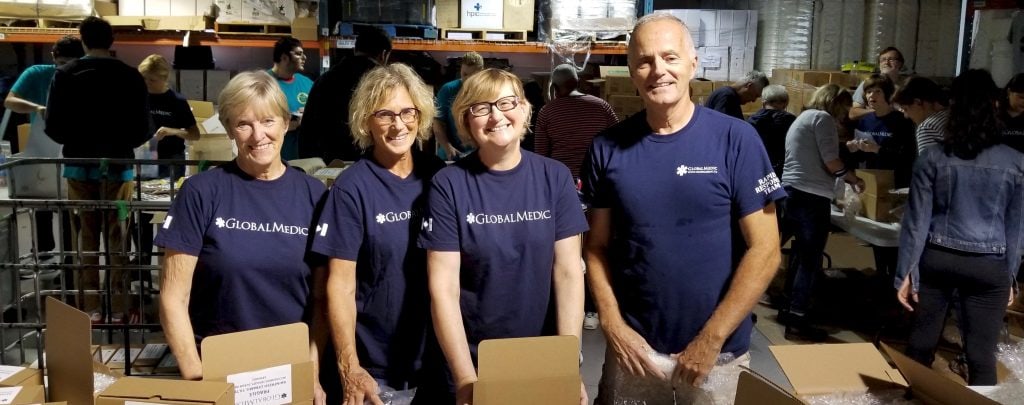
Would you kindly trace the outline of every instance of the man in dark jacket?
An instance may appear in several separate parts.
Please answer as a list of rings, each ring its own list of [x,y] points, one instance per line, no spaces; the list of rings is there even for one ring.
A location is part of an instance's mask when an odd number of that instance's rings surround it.
[[[354,89],[364,74],[376,67],[386,63],[392,47],[391,41],[382,29],[371,27],[358,34],[355,44],[354,54],[338,63],[316,81],[310,91],[299,130],[299,158],[321,157],[327,164],[336,159],[350,161],[358,159],[361,152],[354,144],[349,128],[349,106]]]
[[[788,93],[783,85],[769,85],[763,89],[762,94],[763,106],[747,120],[757,131],[764,145],[775,173],[781,178],[783,165],[785,158],[785,137],[796,117],[787,111],[789,100]]]
[[[110,49],[115,39],[109,22],[97,17],[87,17],[79,28],[86,56],[57,68],[51,85],[46,111],[46,134],[61,145],[64,158],[134,159],[134,149],[148,141],[152,136],[147,89],[141,75],[136,69],[111,56]],[[69,165],[64,166],[63,176],[68,182],[68,200],[131,200],[134,174],[132,166],[118,165]],[[111,264],[125,263],[125,257],[115,255],[123,250],[126,224],[120,224],[115,211],[82,211],[72,216],[72,231],[78,235],[77,251],[94,252],[99,250],[99,233],[105,233],[107,250],[112,253]],[[87,290],[99,288],[99,270],[76,271],[76,285]],[[89,295],[79,302],[96,322],[103,320],[97,295]],[[98,256],[83,257],[84,264],[98,264]],[[122,290],[120,276],[114,273],[114,290]],[[123,300],[115,298],[111,301],[115,309],[122,308]],[[120,314],[113,314],[107,321],[119,321]]]
[[[761,96],[763,89],[769,85],[769,81],[763,72],[756,71],[752,71],[730,85],[719,87],[713,91],[705,102],[705,107],[715,110],[734,117],[743,120],[742,105],[752,102]]]

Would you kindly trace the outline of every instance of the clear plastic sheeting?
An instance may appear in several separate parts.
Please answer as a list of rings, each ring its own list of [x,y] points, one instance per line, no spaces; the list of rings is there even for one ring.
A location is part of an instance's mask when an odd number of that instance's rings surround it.
[[[605,40],[627,35],[632,29],[636,22],[636,6],[633,0],[539,0],[537,9],[542,10],[539,20],[540,24],[539,40],[547,42],[586,42],[590,40]]]
[[[866,22],[868,35],[864,52],[865,58],[875,59],[881,50],[891,46],[898,48],[903,53],[905,70],[910,69],[915,65],[918,30],[918,15],[919,7],[918,0],[874,0],[868,1]],[[951,30],[956,30],[955,26],[945,28]]]
[[[119,378],[105,373],[93,372],[93,379],[94,395],[97,395],[108,388],[115,383]]]
[[[720,356],[701,388],[683,387],[673,390],[669,381],[651,377],[636,377],[617,367],[613,369],[611,403],[615,405],[663,405],[682,404],[705,405],[731,405],[734,401],[739,373],[746,367],[749,367],[750,357],[748,353],[736,359],[731,353],[725,353]],[[670,379],[677,365],[676,359],[668,355],[651,351],[648,355],[650,360]],[[610,358],[606,361],[616,361]]]
[[[69,19],[81,19],[93,15],[94,7],[93,0],[26,0],[22,1],[0,1],[0,16],[7,18],[20,18],[33,19],[38,18]]]
[[[384,405],[410,405],[415,395],[416,388],[398,391],[396,391],[392,388],[385,386],[380,389],[379,397]],[[369,405],[372,403],[367,399],[364,404]]]
[[[905,394],[905,390],[901,389],[872,391],[864,393],[836,393],[803,397],[804,400],[811,405],[903,405],[922,404],[921,401],[904,399]]]
[[[917,74],[928,77],[954,77],[956,68],[959,30],[958,30],[961,11],[961,0],[929,0],[927,4],[922,2],[918,14],[919,31],[917,36],[915,61],[913,66]]]
[[[843,63],[855,61],[865,61],[862,53],[864,28],[865,4],[864,0],[819,0],[815,11],[811,68],[821,70],[838,70]]]
[[[758,35],[757,54],[755,62],[755,68],[760,71],[769,72],[776,68],[806,69],[810,67],[812,42],[812,29],[814,14],[814,2],[801,0],[763,0],[755,3],[759,18],[758,23]]]

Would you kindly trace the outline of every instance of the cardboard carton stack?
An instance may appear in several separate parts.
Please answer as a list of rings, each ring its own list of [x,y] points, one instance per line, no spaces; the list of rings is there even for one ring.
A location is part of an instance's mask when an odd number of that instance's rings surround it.
[[[228,161],[234,159],[233,142],[227,137],[227,133],[220,121],[212,103],[203,101],[189,100],[188,102],[198,125],[201,136],[199,140],[187,141],[187,153],[190,160]],[[195,166],[188,166],[189,171],[194,170]]]
[[[858,76],[838,71],[825,71],[794,69],[772,69],[771,83],[785,85],[792,83],[802,83],[817,87],[832,83],[836,84],[847,89],[852,89],[857,87],[862,79]]]
[[[639,96],[630,76],[627,66],[600,66],[599,69],[601,78],[589,81],[589,84],[599,89],[599,93],[611,106],[620,120],[639,112],[643,110],[643,104],[642,100]]]
[[[754,60],[757,43],[757,30],[758,12],[753,10],[715,10],[680,9],[676,10],[663,10],[673,14],[686,24],[695,43],[700,61],[697,76],[709,80],[734,82],[754,69]]]
[[[436,0],[436,27],[444,29],[480,29],[534,31],[535,0]],[[428,15],[431,10],[425,10]]]

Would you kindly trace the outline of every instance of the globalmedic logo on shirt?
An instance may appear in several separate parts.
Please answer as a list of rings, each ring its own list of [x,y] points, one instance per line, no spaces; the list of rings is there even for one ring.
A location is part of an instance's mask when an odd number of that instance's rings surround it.
[[[763,193],[767,195],[781,188],[781,184],[780,181],[774,172],[770,172],[770,173],[758,180],[758,185],[754,188],[755,193]]]
[[[381,213],[377,214],[375,218],[377,223],[381,224],[397,222],[401,222],[410,220],[414,215],[413,211],[406,211],[402,212],[393,212]]]
[[[471,224],[498,224],[515,223],[542,220],[551,219],[551,210],[545,210],[543,211],[522,211],[505,214],[477,214],[471,213],[467,214],[466,219],[467,223]]]
[[[680,165],[676,170],[676,174],[681,177],[690,174],[717,174],[719,169],[715,166],[694,166]]]
[[[225,219],[218,216],[215,220],[215,226],[222,229],[232,229],[255,232],[276,233],[280,233],[290,235],[308,235],[308,228],[292,225],[281,224],[274,222],[259,222],[239,220],[235,218],[229,218]]]

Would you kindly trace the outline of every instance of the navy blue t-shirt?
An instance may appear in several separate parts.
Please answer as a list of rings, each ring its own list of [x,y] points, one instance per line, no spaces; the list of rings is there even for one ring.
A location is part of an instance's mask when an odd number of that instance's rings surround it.
[[[280,325],[309,320],[311,315],[312,266],[324,264],[322,258],[306,257],[308,228],[313,221],[314,211],[326,191],[322,183],[290,166],[281,177],[270,181],[257,180],[241,171],[234,161],[189,178],[178,193],[154,242],[158,246],[172,249],[198,257],[192,282],[189,312],[197,342],[208,336]]]
[[[475,363],[478,343],[484,339],[540,336],[557,332],[545,328],[546,322],[554,319],[552,300],[552,280],[555,242],[585,232],[588,228],[568,167],[558,161],[522,150],[522,160],[515,168],[505,171],[490,171],[481,162],[477,151],[439,172],[433,179],[429,196],[429,209],[419,239],[419,245],[428,250],[461,252],[460,278],[462,316],[472,357]]]
[[[612,233],[608,254],[612,284],[623,318],[660,353],[676,353],[682,351],[704,326],[727,292],[734,273],[733,254],[733,222],[785,196],[758,135],[750,125],[710,109],[697,106],[690,122],[678,132],[668,135],[655,135],[646,121],[646,112],[639,113],[605,131],[595,139],[583,169],[583,198],[593,208],[612,209]],[[741,355],[748,350],[752,323],[748,317],[725,343],[721,351]]]
[[[355,296],[357,312],[356,337],[357,352],[361,366],[375,378],[388,381],[389,386],[400,387],[412,379],[419,366],[429,312],[425,251],[415,246],[415,236],[419,231],[426,204],[426,191],[434,174],[444,166],[444,162],[433,155],[414,153],[414,172],[404,179],[393,174],[369,157],[364,157],[341,173],[333,184],[318,223],[319,231],[313,236],[312,251],[326,256],[357,262]]]
[[[896,188],[909,187],[914,159],[916,158],[916,140],[913,123],[896,110],[879,118],[873,111],[860,119],[854,132],[856,139],[871,139],[880,146],[878,153],[857,152],[850,154],[856,162],[863,162],[863,168],[870,169],[877,169],[894,170]]]
[[[154,124],[153,128],[155,132],[161,127],[179,129],[187,129],[197,124],[185,97],[171,89],[161,94],[149,94],[150,112]],[[175,136],[167,136],[159,141],[157,155],[161,159],[183,158],[185,147],[185,139]]]

